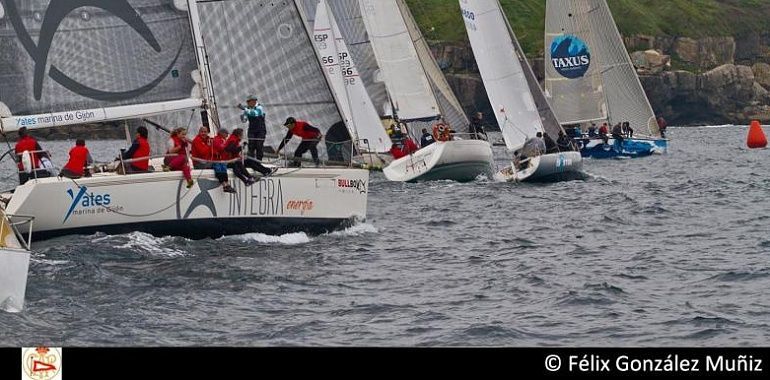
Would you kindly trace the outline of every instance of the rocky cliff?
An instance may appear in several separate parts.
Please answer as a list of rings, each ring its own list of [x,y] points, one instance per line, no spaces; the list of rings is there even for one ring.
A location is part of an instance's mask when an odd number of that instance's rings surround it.
[[[696,39],[685,37],[661,37],[638,35],[626,38],[626,44],[639,71],[641,80],[656,113],[663,116],[672,123],[683,125],[709,123],[746,123],[753,119],[770,120],[770,33],[750,33],[738,37],[707,37]],[[470,46],[462,42],[438,42],[432,44],[434,54],[467,111],[480,110],[487,113],[491,111]],[[542,59],[535,58],[531,60],[536,74],[543,76],[544,67]]]

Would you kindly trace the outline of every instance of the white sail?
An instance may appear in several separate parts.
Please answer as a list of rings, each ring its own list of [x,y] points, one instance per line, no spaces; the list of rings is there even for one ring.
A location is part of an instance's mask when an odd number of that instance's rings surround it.
[[[589,55],[590,65],[599,75],[592,75],[590,80],[580,77],[571,80],[575,82],[585,82],[581,85],[576,84],[572,87],[555,88],[549,92],[553,98],[562,97],[572,99],[563,103],[554,100],[553,105],[562,123],[568,122],[572,118],[561,119],[562,113],[569,117],[569,108],[576,108],[577,99],[590,98],[599,103],[598,107],[611,124],[627,122],[639,133],[657,137],[660,135],[652,108],[640,82],[609,8],[605,0],[548,0],[546,46],[558,45],[559,41],[573,36],[582,41],[574,45],[584,44]],[[567,62],[551,61],[547,66],[547,75],[558,79],[559,71],[554,69],[554,63],[560,65]],[[574,59],[585,55],[579,53],[555,58]],[[576,74],[581,74],[582,69],[577,69]],[[602,108],[602,101],[607,105]]]
[[[398,117],[402,120],[410,120],[429,119],[438,117],[441,112],[410,35],[396,0],[359,0],[362,15],[376,56],[383,74],[388,92],[395,107]]]
[[[525,57],[517,53],[514,44],[513,36],[510,32],[498,0],[459,0],[472,48],[488,95],[509,150],[516,150],[522,147],[527,139],[535,136],[537,132],[544,132],[542,120],[525,76],[525,68],[528,64]]]
[[[378,111],[381,116],[390,114],[383,105],[387,105],[389,108],[390,103],[380,69],[366,29],[360,9],[359,0],[334,0],[326,3],[335,18],[340,30],[340,35],[346,42],[368,93]],[[304,7],[308,23],[312,26],[315,22],[314,17],[319,0],[303,0],[299,3]]]
[[[4,51],[0,60],[0,80],[3,84],[0,99],[2,129],[7,132],[23,127],[35,129],[137,117],[201,106],[203,97],[198,86],[197,64],[186,6],[178,7],[170,3],[159,6],[156,1],[132,0],[90,2],[88,7],[63,9],[67,4],[57,3],[59,13],[39,12],[54,7],[52,0],[9,0],[3,2],[4,21],[11,32],[0,36]]]
[[[399,6],[404,20],[411,37],[419,58],[426,74],[433,88],[434,95],[437,99],[441,113],[444,119],[456,130],[463,129],[470,123],[459,101],[451,88],[433,55],[428,44],[418,26],[404,0],[396,0]]]
[[[557,1],[547,1],[546,10],[545,55],[545,87],[546,93],[559,121],[563,124],[571,124],[603,120],[607,117],[605,94],[603,92],[601,68],[595,49],[596,45],[587,17],[586,3],[581,1]]]
[[[349,132],[353,139],[358,142],[358,146],[362,151],[387,152],[392,144],[383,127],[378,114],[369,96],[345,41],[342,37],[336,21],[325,0],[321,0],[316,10],[313,29],[315,42],[320,54],[327,75],[338,100]]]

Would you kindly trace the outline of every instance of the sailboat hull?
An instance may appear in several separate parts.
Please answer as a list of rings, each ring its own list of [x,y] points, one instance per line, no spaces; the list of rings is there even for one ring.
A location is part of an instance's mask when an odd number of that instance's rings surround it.
[[[611,137],[605,145],[602,139],[575,139],[575,141],[581,148],[580,152],[583,157],[588,157],[596,159],[603,159],[624,157],[625,158],[635,158],[646,157],[655,154],[666,154],[668,147],[668,140],[662,139],[628,138],[624,140],[622,144]]]
[[[510,167],[503,170],[496,175],[497,179],[512,182],[555,182],[572,180],[585,178],[582,172],[583,160],[579,152],[561,152],[557,153],[544,155],[532,158],[525,169],[514,170]]]
[[[99,232],[114,233],[141,231],[157,235],[173,235],[194,238],[214,237],[249,232],[276,234],[301,231],[313,233],[320,233],[342,228],[366,217],[369,171],[355,169],[281,169],[274,176],[263,178],[249,188],[231,175],[230,182],[238,193],[230,194],[223,191],[211,170],[193,170],[195,185],[188,190],[180,172],[160,172],[125,176],[112,173],[74,180],[63,178],[48,178],[31,181],[17,188],[10,198],[7,208],[8,213],[35,216],[33,231],[37,239],[64,235]]]
[[[388,180],[402,182],[415,182],[441,180],[450,180],[462,182],[469,182],[474,180],[480,175],[492,176],[493,156],[491,146],[488,142],[479,140],[458,140],[446,142],[437,142],[419,150],[414,154],[395,160],[382,171]]]
[[[0,250],[0,310],[8,312],[20,312],[23,308],[27,281],[30,256],[29,251],[18,249],[10,249],[4,248]]]

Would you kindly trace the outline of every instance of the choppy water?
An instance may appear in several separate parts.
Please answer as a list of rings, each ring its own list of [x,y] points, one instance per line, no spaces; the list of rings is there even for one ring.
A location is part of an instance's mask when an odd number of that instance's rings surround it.
[[[19,314],[0,313],[0,345],[223,345],[246,346],[283,345],[464,345],[581,345],[767,345],[770,341],[770,152],[744,149],[745,127],[672,129],[669,155],[636,160],[587,161],[586,170],[592,176],[585,181],[540,185],[518,185],[488,182],[411,184],[388,183],[379,173],[373,174],[369,202],[369,220],[346,231],[321,236],[252,234],[198,242],[174,237],[156,238],[145,234],[77,236],[37,242],[28,285],[26,310]],[[46,144],[63,153],[67,144]]]

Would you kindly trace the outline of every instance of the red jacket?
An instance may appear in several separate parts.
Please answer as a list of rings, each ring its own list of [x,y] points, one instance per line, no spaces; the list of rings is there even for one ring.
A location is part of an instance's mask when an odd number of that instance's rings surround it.
[[[291,129],[291,133],[296,136],[300,137],[304,140],[311,140],[318,139],[321,134],[319,130],[313,127],[308,123],[301,120],[297,120],[295,124],[294,128]]]
[[[419,150],[419,148],[412,139],[408,138],[404,141],[404,146],[403,150],[405,154],[411,154]]]
[[[144,171],[148,170],[149,165],[150,147],[149,142],[148,144],[147,139],[140,136],[138,136],[135,141],[139,146],[129,159],[142,158],[147,158],[132,162],[130,165],[140,170]]]
[[[24,151],[29,151],[32,157],[33,166],[36,169],[40,167],[39,153],[33,153],[34,151],[41,150],[39,145],[35,139],[31,136],[27,135],[17,141],[15,148],[15,152],[19,158]],[[21,159],[18,162],[18,167],[21,172],[24,168]]]
[[[398,159],[407,156],[408,154],[401,149],[395,144],[391,147],[390,152],[394,159]]]
[[[197,135],[192,142],[192,146],[191,151],[192,157],[203,160],[209,161],[213,160],[214,153],[212,147],[212,139],[207,136]]]
[[[228,153],[224,150],[227,142],[227,138],[218,135],[214,137],[212,145],[214,155],[214,159],[218,161],[225,161],[230,159]]]
[[[84,168],[88,162],[89,150],[84,146],[75,146],[70,150],[69,155],[69,160],[64,167],[64,168],[77,175],[82,176],[84,175]]]

